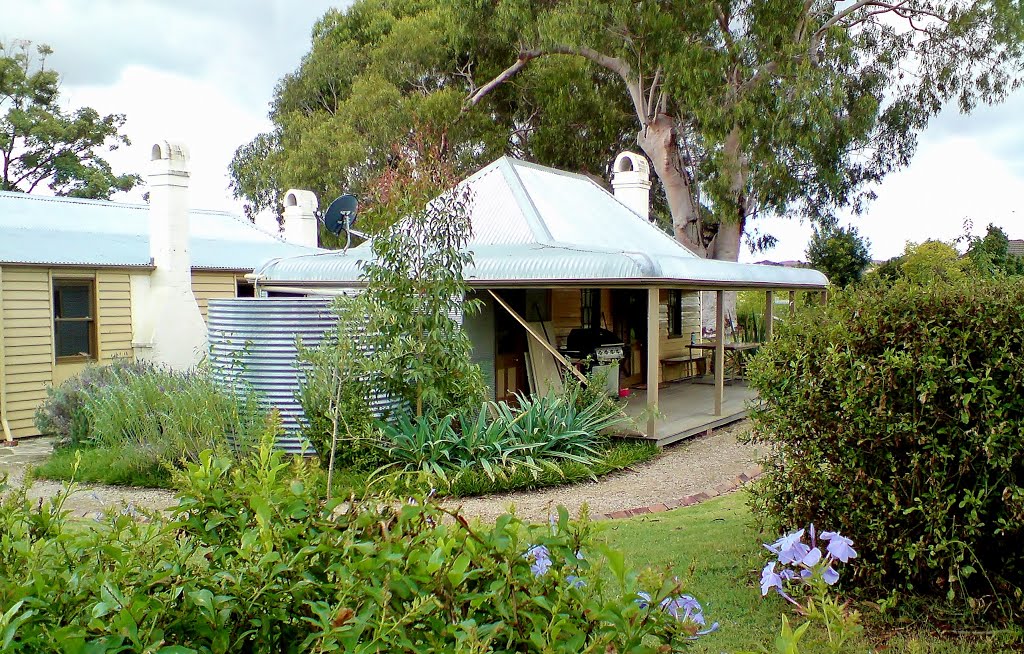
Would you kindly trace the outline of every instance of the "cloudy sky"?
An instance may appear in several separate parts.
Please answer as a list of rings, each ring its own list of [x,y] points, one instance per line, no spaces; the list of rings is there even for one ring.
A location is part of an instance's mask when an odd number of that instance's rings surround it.
[[[227,167],[235,148],[270,126],[266,113],[277,79],[295,68],[309,48],[310,29],[327,8],[341,4],[323,0],[0,0],[0,40],[23,39],[49,44],[55,51],[48,64],[62,74],[63,102],[70,108],[89,105],[104,113],[127,114],[126,132],[134,145],[109,156],[118,171],[143,170],[151,144],[160,139],[183,140],[192,150],[192,204],[206,208],[239,209],[227,188]],[[939,117],[922,137],[918,153],[911,167],[887,178],[866,215],[848,219],[871,241],[873,257],[881,259],[899,254],[908,240],[956,237],[962,233],[965,219],[972,220],[977,232],[993,221],[1015,238],[1024,238],[1024,93],[1019,92],[1002,106],[982,109],[967,117],[950,110]],[[761,228],[779,237],[780,245],[767,253],[743,254],[745,260],[802,258],[810,228],[793,221],[765,221]]]

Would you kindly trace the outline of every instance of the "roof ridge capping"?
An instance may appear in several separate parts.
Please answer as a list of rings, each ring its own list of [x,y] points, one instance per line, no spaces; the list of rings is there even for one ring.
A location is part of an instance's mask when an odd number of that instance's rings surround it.
[[[148,210],[151,206],[145,202],[135,202],[74,197],[70,196],[52,196],[40,195],[11,191],[0,191],[0,199],[5,198],[20,200],[69,204],[79,204],[89,206],[108,207],[141,210]],[[208,215],[223,215],[238,218],[243,218],[238,213],[227,209],[214,209],[189,207],[189,213]],[[245,220],[252,225],[252,221]]]
[[[540,213],[529,191],[516,170],[517,159],[508,156],[504,156],[495,162],[502,172],[511,192],[519,205],[534,237],[540,243],[549,245],[556,243],[551,232]]]

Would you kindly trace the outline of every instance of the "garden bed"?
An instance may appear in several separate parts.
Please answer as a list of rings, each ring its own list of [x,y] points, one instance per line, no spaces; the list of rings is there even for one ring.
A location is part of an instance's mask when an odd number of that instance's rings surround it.
[[[442,495],[454,497],[471,497],[496,493],[531,490],[584,482],[652,460],[661,450],[651,443],[629,440],[613,441],[604,451],[602,457],[594,466],[587,466],[571,461],[557,464],[557,470],[544,469],[535,477],[525,468],[514,469],[506,475],[492,480],[481,471],[469,471],[453,479],[450,486],[446,486],[439,479],[437,488]],[[119,447],[95,448],[86,447],[58,449],[44,462],[32,470],[37,478],[64,481],[74,480],[84,483],[169,489],[173,488],[171,467],[149,457],[132,446],[127,445]],[[364,493],[372,473],[343,469],[336,472],[333,493],[337,496]],[[76,460],[79,464],[75,474]]]

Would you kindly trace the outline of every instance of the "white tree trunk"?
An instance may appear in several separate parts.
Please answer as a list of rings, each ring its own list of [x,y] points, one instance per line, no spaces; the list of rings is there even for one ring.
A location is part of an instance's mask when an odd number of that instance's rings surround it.
[[[672,218],[674,235],[678,241],[699,257],[734,262],[738,260],[744,220],[742,196],[746,171],[740,162],[738,130],[734,130],[727,142],[727,151],[733,153],[736,161],[731,185],[734,196],[737,200],[737,219],[717,225],[717,232],[706,246],[702,237],[703,227],[688,177],[681,163],[674,119],[661,114],[637,135],[637,143],[649,158],[665,190]],[[705,337],[714,334],[716,318],[716,293],[706,291],[702,296],[702,327]],[[736,292],[725,292],[724,297],[727,335],[736,324]]]
[[[689,179],[684,170],[680,158],[674,119],[660,113],[656,119],[638,133],[636,141],[651,161],[657,175],[665,190],[672,219],[674,235],[678,241],[699,257],[707,258],[708,253],[701,240],[699,232],[699,210],[695,203]]]

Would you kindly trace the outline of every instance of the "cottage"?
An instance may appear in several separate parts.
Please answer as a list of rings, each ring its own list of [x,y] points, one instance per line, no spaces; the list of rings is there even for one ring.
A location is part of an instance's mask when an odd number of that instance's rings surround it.
[[[181,144],[162,142],[152,147],[148,180],[149,204],[131,204],[0,192],[0,423],[4,440],[39,435],[33,420],[35,409],[46,396],[46,390],[81,371],[90,362],[108,362],[117,357],[145,359],[182,369],[197,364],[206,352],[206,308],[211,298],[253,295],[253,285],[244,278],[257,264],[272,257],[302,255],[316,251],[315,198],[293,191],[286,215],[286,239],[261,231],[245,218],[222,212],[188,208],[188,151]]]
[[[663,444],[746,415],[744,401],[754,395],[739,384],[725,392],[725,358],[749,344],[704,340],[701,325],[701,293],[756,289],[765,291],[769,313],[774,291],[824,290],[827,278],[813,270],[704,260],[693,254],[648,220],[650,180],[647,161],[640,155],[623,152],[613,165],[613,194],[588,177],[503,157],[462,182],[472,189],[473,261],[465,273],[473,294],[484,302],[483,313],[465,319],[465,327],[494,398],[509,400],[518,392],[540,391],[557,382],[557,368],[589,354],[610,363],[613,387],[642,386],[631,405],[634,411],[650,406],[645,435]],[[257,268],[253,277],[259,294],[329,295],[360,287],[361,262],[374,257],[369,243],[342,252],[275,259]],[[707,353],[714,351],[713,384],[674,385],[664,390],[665,402],[659,405],[659,385],[687,377],[699,382],[708,368]],[[726,334],[723,312],[717,311],[717,335]]]

